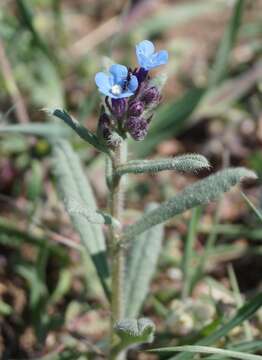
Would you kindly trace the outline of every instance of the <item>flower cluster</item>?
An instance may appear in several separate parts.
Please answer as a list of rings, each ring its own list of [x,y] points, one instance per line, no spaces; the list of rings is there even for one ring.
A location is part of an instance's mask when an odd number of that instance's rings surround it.
[[[96,74],[95,79],[96,84],[99,90],[105,97],[105,103],[102,107],[98,127],[98,135],[102,137],[109,145],[115,147],[121,138],[125,138],[127,133],[135,140],[143,140],[147,134],[150,121],[153,115],[153,111],[159,103],[161,98],[159,89],[152,81],[148,72],[154,68],[167,63],[168,59],[168,53],[164,50],[156,52],[153,43],[145,39],[136,46],[136,56],[140,67],[133,70],[123,65],[117,64],[112,65],[109,69],[109,73],[100,72]]]

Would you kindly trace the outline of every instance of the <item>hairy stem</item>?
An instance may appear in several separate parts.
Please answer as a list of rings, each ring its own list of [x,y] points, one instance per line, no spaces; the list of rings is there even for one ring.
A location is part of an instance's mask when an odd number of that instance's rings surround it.
[[[115,322],[122,319],[124,315],[124,306],[125,302],[124,297],[124,281],[125,261],[124,250],[122,246],[119,246],[120,236],[119,229],[111,227],[110,236],[110,241],[112,265],[112,288],[111,309],[112,313],[111,318],[111,355],[110,359],[112,360],[117,358],[114,353],[113,349],[115,345],[114,333],[113,328]],[[121,164],[125,163],[127,159],[127,145],[123,142],[118,148],[115,153],[112,160],[112,169],[113,181],[111,185],[111,191],[109,201],[109,209],[111,216],[118,220],[121,224],[124,204],[124,199],[125,177],[119,177],[115,176],[115,169]]]

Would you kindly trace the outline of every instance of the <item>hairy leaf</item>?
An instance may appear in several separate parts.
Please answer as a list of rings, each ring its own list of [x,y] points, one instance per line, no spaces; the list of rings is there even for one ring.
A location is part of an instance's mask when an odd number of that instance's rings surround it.
[[[235,185],[245,178],[256,178],[255,173],[245,168],[231,168],[219,172],[195,183],[189,186],[170,200],[165,202],[154,210],[151,211],[142,216],[142,218],[132,225],[129,225],[126,229],[123,236],[123,240],[129,240],[149,229],[154,226],[164,222],[176,215],[180,214],[187,210],[200,205],[204,205],[216,199]]]
[[[79,203],[83,202],[96,213],[97,210],[94,195],[81,166],[79,159],[67,141],[58,141],[54,147],[54,171],[59,189],[63,200],[72,197]],[[76,230],[80,236],[83,244],[87,249],[91,256],[107,296],[109,292],[107,286],[109,275],[106,256],[106,247],[101,225],[91,223],[83,216],[73,213],[69,215]]]
[[[77,120],[69,115],[65,110],[57,109],[52,110],[46,109],[45,109],[49,114],[54,116],[62,120],[69,126],[84,140],[96,148],[100,151],[107,153],[109,151],[108,150],[104,145],[100,143],[96,135],[94,134],[85,127],[80,124]]]
[[[74,199],[70,199],[68,200],[64,200],[65,206],[69,214],[73,214],[82,216],[86,218],[90,223],[97,224],[105,224],[112,225],[116,227],[121,227],[120,223],[109,214],[103,212],[99,210],[95,210],[95,212],[93,207],[90,207],[80,203]]]
[[[137,343],[151,343],[154,337],[155,327],[154,323],[150,319],[144,318],[138,319],[124,319],[119,321],[115,324],[114,329],[116,333],[120,338],[122,343],[122,348],[132,344]]]
[[[205,168],[209,168],[210,166],[209,162],[204,156],[196,154],[189,154],[167,159],[151,160],[134,160],[120,166],[116,170],[116,175],[120,176],[124,174],[131,173],[152,173],[167,170],[175,170],[181,172],[193,172]]]
[[[125,313],[126,317],[130,317],[132,318],[138,316],[139,312],[148,292],[151,280],[155,272],[158,258],[161,250],[163,234],[163,225],[158,225],[142,234],[136,239],[132,243],[130,254],[128,255],[125,296],[126,300]],[[156,207],[156,205],[150,205],[151,209]]]

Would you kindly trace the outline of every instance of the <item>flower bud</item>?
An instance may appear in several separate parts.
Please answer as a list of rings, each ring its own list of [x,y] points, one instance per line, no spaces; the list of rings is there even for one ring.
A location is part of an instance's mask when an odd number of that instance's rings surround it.
[[[135,140],[140,141],[144,139],[147,134],[148,130],[148,124],[146,120],[144,118],[140,117],[129,117],[126,124],[126,127],[128,131],[133,138]]]
[[[117,119],[121,119],[124,114],[126,111],[126,99],[124,98],[121,98],[117,99],[112,99],[112,110],[113,114]]]
[[[133,101],[129,106],[128,113],[130,116],[131,117],[138,117],[142,114],[144,110],[144,106],[143,102],[139,101]]]
[[[160,99],[160,94],[158,88],[154,86],[151,87],[147,88],[143,91],[143,92],[141,96],[141,100],[147,105],[158,102]]]
[[[147,70],[142,67],[138,69],[137,69],[134,74],[137,78],[139,84],[140,84],[145,81],[148,75],[148,70]]]
[[[109,116],[104,112],[102,112],[99,119],[98,124],[97,132],[98,132],[103,139],[104,140],[108,141],[109,138],[111,134],[111,122]]]

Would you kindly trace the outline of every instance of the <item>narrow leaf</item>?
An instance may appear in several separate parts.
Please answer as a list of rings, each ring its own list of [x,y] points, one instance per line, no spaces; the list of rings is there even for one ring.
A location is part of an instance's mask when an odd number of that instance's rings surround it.
[[[187,345],[185,346],[169,347],[149,350],[151,351],[158,352],[185,352],[201,354],[208,354],[221,355],[229,357],[234,359],[247,360],[261,360],[261,356],[257,355],[249,354],[242,352],[234,351],[230,350],[226,350],[218,348],[203,346],[193,346]]]
[[[46,112],[62,120],[76,132],[82,139],[90,144],[96,148],[100,151],[104,152],[108,152],[107,148],[102,144],[99,141],[96,135],[94,134],[85,127],[80,124],[77,120],[69,115],[65,110],[57,109],[52,110],[46,109],[45,110]]]
[[[97,224],[103,224],[112,225],[116,227],[120,227],[120,224],[117,219],[115,219],[109,214],[103,212],[99,210],[94,210],[94,208],[93,207],[89,207],[80,203],[74,199],[70,199],[68,200],[64,200],[65,206],[69,214],[73,214],[82,216],[86,218],[90,223]]]
[[[255,64],[246,71],[237,76],[225,80],[218,86],[208,90],[193,115],[194,119],[204,118],[216,115],[222,115],[227,114],[229,108],[235,104],[253,88],[262,77],[262,63],[259,59]]]
[[[178,156],[174,158],[167,159],[151,160],[134,160],[120,166],[116,170],[116,175],[120,176],[129,173],[137,173],[135,174],[144,173],[152,173],[167,170],[174,170],[180,172],[192,172],[206,168],[210,167],[208,160],[204,156],[196,154],[188,154],[186,155]]]
[[[262,222],[262,213],[251,201],[245,194],[244,192],[241,192],[242,197],[243,197],[249,206],[253,211],[261,222]]]
[[[165,202],[154,210],[150,211],[134,224],[127,227],[123,236],[123,240],[129,240],[149,229],[154,226],[164,222],[176,215],[180,214],[187,210],[200,205],[204,205],[215,200],[225,192],[245,178],[249,178],[253,179],[257,177],[254,172],[244,168],[231,168],[219,172],[195,183],[189,186],[170,200]]]
[[[147,295],[152,278],[155,272],[159,255],[162,247],[163,229],[163,225],[159,225],[141,234],[132,244],[130,254],[128,254],[127,270],[125,294],[126,300],[126,316],[132,318],[138,316],[142,305]],[[156,207],[156,205],[151,205],[151,208]]]
[[[240,28],[241,20],[244,10],[244,0],[237,0],[234,7],[233,13],[230,19],[230,21],[220,44],[213,69],[211,71],[209,82],[209,87],[212,87],[218,84],[222,78],[226,75],[227,69],[231,52],[236,40],[239,28]]]
[[[190,286],[192,274],[192,260],[194,253],[194,246],[196,241],[197,235],[197,228],[200,218],[202,209],[199,207],[193,210],[191,218],[188,229],[188,231],[184,247],[183,256],[181,264],[182,271],[183,275],[183,279],[182,298],[184,300],[189,296],[190,290]]]
[[[91,188],[81,166],[79,159],[67,141],[58,141],[54,147],[54,171],[62,199],[66,199],[73,197],[76,201],[80,203],[84,202],[91,209],[96,213],[96,202]],[[70,217],[75,229],[79,234],[83,244],[86,248],[91,256],[102,284],[107,295],[109,294],[107,283],[109,279],[109,275],[106,256],[106,247],[101,225],[91,223],[83,216],[74,213],[70,213]]]
[[[0,134],[3,133],[18,133],[28,135],[32,135],[44,137],[53,139],[53,138],[57,139],[59,137],[65,137],[69,135],[69,131],[64,127],[57,124],[47,123],[31,123],[29,124],[24,124],[22,125],[18,124],[10,125],[6,125],[0,126]]]

